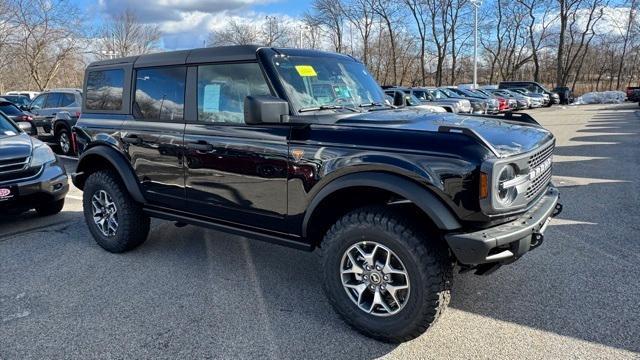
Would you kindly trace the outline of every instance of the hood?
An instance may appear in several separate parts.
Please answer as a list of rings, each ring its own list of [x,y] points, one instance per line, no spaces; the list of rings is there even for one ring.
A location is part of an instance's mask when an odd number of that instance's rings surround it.
[[[0,161],[14,158],[27,157],[31,155],[33,145],[32,138],[28,135],[24,133],[21,133],[16,135],[9,135],[9,136],[2,134],[0,136]]]
[[[486,117],[464,116],[448,113],[427,113],[410,109],[394,110],[371,112],[356,115],[340,120],[337,124],[353,126],[381,127],[393,129],[403,129],[413,131],[419,131],[438,132],[439,126],[451,126],[472,129],[496,149],[500,157],[505,157],[531,151],[553,139],[552,133],[541,127],[519,122]]]

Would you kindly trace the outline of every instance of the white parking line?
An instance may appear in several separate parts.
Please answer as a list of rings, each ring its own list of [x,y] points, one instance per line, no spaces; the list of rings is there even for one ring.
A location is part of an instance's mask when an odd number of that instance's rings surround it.
[[[70,199],[82,201],[83,199],[82,197],[78,196],[70,195],[66,195],[66,198],[70,198]]]

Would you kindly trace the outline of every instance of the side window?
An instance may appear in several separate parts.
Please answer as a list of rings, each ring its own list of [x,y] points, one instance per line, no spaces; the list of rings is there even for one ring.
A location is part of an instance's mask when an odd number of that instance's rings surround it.
[[[42,109],[46,100],[47,96],[47,94],[42,94],[44,95],[40,95],[34,99],[31,103],[30,107],[31,107],[34,109]]]
[[[85,105],[88,110],[122,110],[122,105],[124,78],[124,70],[120,69],[111,69],[113,70],[89,71],[87,78],[87,84]]]
[[[73,105],[75,101],[75,97],[74,94],[67,93],[63,93],[62,96],[62,100],[60,104],[61,107],[67,107]]]
[[[272,95],[269,87],[257,63],[244,63],[241,64],[202,65],[198,67],[198,121],[220,123],[244,123],[244,99],[250,95]]]
[[[46,109],[59,107],[60,102],[61,98],[61,94],[59,93],[49,93],[46,101],[44,107]]]
[[[139,119],[161,120],[172,121],[181,121],[184,116],[185,88],[186,74],[186,66],[175,67],[140,69],[136,73],[136,85],[134,109],[134,116]]]

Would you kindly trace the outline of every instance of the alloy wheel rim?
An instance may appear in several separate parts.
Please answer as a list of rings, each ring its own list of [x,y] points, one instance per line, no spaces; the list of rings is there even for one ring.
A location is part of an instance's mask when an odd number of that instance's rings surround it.
[[[118,225],[117,208],[110,195],[105,190],[98,190],[93,196],[91,201],[93,220],[99,231],[105,236],[113,236],[117,233]]]
[[[60,134],[59,140],[62,151],[66,154],[69,151],[70,147],[70,142],[68,137],[66,133],[64,133],[64,132]]]
[[[340,267],[340,274],[343,287],[352,302],[357,305],[360,310],[372,315],[382,317],[393,315],[401,311],[407,303],[410,293],[409,275],[400,258],[389,248],[381,244],[371,241],[361,241],[348,248],[343,255]]]

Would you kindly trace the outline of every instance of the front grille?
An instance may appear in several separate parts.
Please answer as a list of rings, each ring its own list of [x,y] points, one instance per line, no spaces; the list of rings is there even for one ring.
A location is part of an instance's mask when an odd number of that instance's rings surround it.
[[[525,196],[527,200],[531,199],[535,197],[542,191],[545,189],[551,180],[552,174],[552,166],[551,166],[539,175],[532,181],[531,185],[527,188]],[[552,156],[554,148],[554,144],[551,144],[546,148],[536,153],[529,158],[528,163],[530,170],[534,169],[543,163]]]
[[[17,180],[27,179],[36,176],[41,171],[42,167],[38,167],[34,168],[29,166],[30,161],[29,157],[22,157],[20,158],[4,159],[0,160],[0,183],[9,182]]]
[[[29,162],[29,157],[22,157],[20,158],[4,159],[0,160],[0,174],[4,174],[24,170],[28,166]]]

